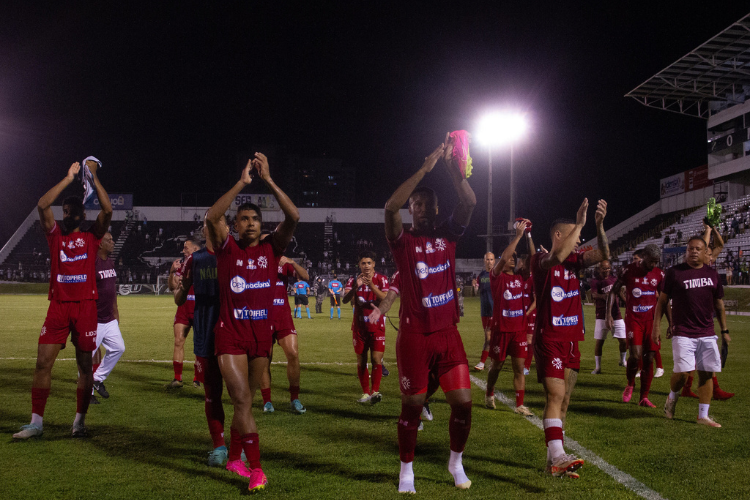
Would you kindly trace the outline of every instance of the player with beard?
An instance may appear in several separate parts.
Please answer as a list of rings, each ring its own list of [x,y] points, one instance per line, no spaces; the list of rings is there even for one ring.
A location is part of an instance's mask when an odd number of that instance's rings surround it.
[[[613,329],[606,328],[606,308],[608,295],[617,279],[611,274],[612,266],[610,260],[604,260],[599,263],[596,277],[591,280],[592,297],[595,303],[596,319],[594,337],[596,342],[595,347],[595,359],[596,367],[592,374],[601,374],[601,366],[602,348],[608,332],[612,332],[613,338],[618,339],[620,358],[619,365],[624,367],[627,349],[625,323],[619,309],[619,296],[614,297],[611,312],[613,320]]]
[[[360,273],[356,278],[349,278],[344,289],[346,293],[343,298],[343,303],[353,302],[354,308],[354,315],[352,323],[352,328],[354,350],[357,357],[357,372],[363,393],[357,402],[375,404],[382,400],[382,396],[379,391],[382,374],[382,362],[385,345],[385,323],[382,317],[372,323],[369,318],[373,310],[373,306],[377,306],[386,296],[389,290],[388,278],[374,271],[376,256],[373,251],[364,251],[358,258]],[[368,374],[367,365],[367,354],[369,350],[372,366],[372,377]]]
[[[72,437],[86,437],[85,417],[90,403],[93,385],[92,352],[96,350],[97,318],[96,256],[100,243],[106,232],[112,217],[112,209],[109,196],[97,177],[98,162],[87,160],[86,165],[90,171],[101,209],[92,227],[86,231],[80,231],[80,225],[86,217],[82,200],[76,197],[67,197],[62,204],[63,215],[62,228],[55,220],[51,206],[60,195],[76,178],[82,167],[78,162],[72,164],[64,178],[40,198],[37,206],[41,227],[45,234],[50,252],[50,283],[48,297],[50,304],[45,321],[39,336],[37,357],[31,389],[32,409],[31,422],[12,436],[17,439],[26,439],[43,435],[43,416],[51,385],[51,371],[60,350],[64,348],[69,334],[74,346],[79,375],[77,385],[77,409],[71,432]]]
[[[534,342],[538,381],[542,384],[546,401],[543,420],[547,450],[547,472],[558,477],[578,477],[574,472],[583,465],[584,461],[572,455],[566,454],[563,445],[563,429],[570,398],[575,385],[580,367],[580,354],[578,342],[583,340],[584,330],[578,271],[609,258],[609,247],[603,224],[607,209],[607,201],[599,200],[595,215],[598,249],[582,252],[577,251],[580,240],[580,233],[586,222],[588,202],[585,198],[578,211],[576,220],[560,219],[553,222],[550,232],[552,243],[550,251],[537,253],[531,258],[531,272],[533,276],[537,307]]]
[[[670,383],[670,393],[664,407],[665,416],[670,419],[674,418],[679,393],[690,372],[697,369],[699,384],[699,406],[697,423],[716,428],[722,427],[708,415],[713,389],[712,374],[721,371],[721,362],[713,320],[714,312],[719,322],[723,342],[727,343],[731,341],[727,327],[723,298],[723,288],[716,270],[705,264],[707,245],[701,237],[695,236],[688,241],[685,263],[674,266],[667,271],[662,291],[655,308],[654,327],[651,340],[655,343],[660,342],[659,327],[662,314],[667,311],[667,304],[672,301],[672,320],[667,335],[672,338],[674,368]]]
[[[494,387],[507,356],[511,356],[516,402],[515,412],[528,417],[534,414],[524,405],[525,379],[523,371],[528,349],[527,344],[523,284],[522,276],[514,272],[516,261],[516,247],[524,235],[528,222],[524,219],[516,223],[516,236],[504,250],[491,272],[491,280],[494,304],[490,348],[491,365],[488,373],[484,407],[495,410]]]
[[[627,299],[625,323],[630,353],[627,363],[627,384],[622,396],[623,402],[629,402],[632,397],[639,360],[642,360],[641,386],[640,390],[639,405],[652,408],[656,406],[648,399],[651,383],[654,377],[653,354],[660,349],[660,344],[651,342],[651,331],[653,327],[655,307],[665,273],[657,266],[661,259],[661,251],[657,245],[649,244],[642,251],[643,260],[629,265],[613,285],[608,295],[606,310],[607,316],[605,327],[614,328],[614,322],[612,314],[615,298],[624,286]],[[668,313],[668,319],[671,324],[671,318]]]
[[[281,256],[292,238],[299,218],[299,212],[291,200],[271,179],[267,157],[257,152],[254,159],[248,161],[240,180],[209,209],[206,220],[208,231],[217,259],[217,274],[220,296],[220,314],[215,329],[215,348],[219,366],[234,407],[231,429],[238,434],[247,458],[251,473],[248,490],[252,492],[265,488],[267,479],[261,467],[257,427],[252,411],[252,401],[264,372],[268,369],[274,330],[272,312],[278,268]],[[238,207],[235,222],[235,229],[239,237],[238,242],[221,231],[220,220],[240,192],[253,181],[254,176],[259,177],[274,196],[284,214],[284,219],[270,236],[261,239],[262,214],[259,207],[248,203]]]
[[[471,426],[471,387],[465,350],[456,325],[459,321],[458,303],[456,299],[455,254],[457,240],[464,232],[476,203],[474,192],[452,159],[453,145],[440,144],[426,159],[422,167],[396,190],[386,204],[385,211],[386,236],[401,278],[401,296],[399,332],[396,347],[402,402],[398,428],[398,436],[401,465],[398,492],[415,493],[413,462],[420,416],[426,397],[430,373],[434,369],[451,409],[449,426],[450,444],[450,457],[448,468],[458,488],[467,489],[471,484],[463,469],[462,456]],[[440,156],[444,161],[460,201],[449,220],[438,226],[434,223],[438,212],[438,200],[433,190],[416,186],[434,167]],[[404,230],[399,210],[406,202],[413,217],[412,229]]]
[[[184,345],[187,337],[193,325],[195,301],[195,296],[192,290],[187,294],[187,300],[179,306],[174,318],[173,329],[174,336],[173,361],[174,379],[166,386],[170,388],[183,388],[182,376],[184,359]],[[194,236],[185,241],[183,245],[183,258],[174,261],[171,267],[168,281],[170,290],[174,293],[185,262],[193,252],[202,249],[200,237]],[[193,387],[200,387],[199,365],[196,365],[194,370]]]
[[[495,255],[491,252],[487,252],[484,256],[484,263],[485,269],[477,276],[477,280],[480,297],[480,313],[482,324],[484,331],[484,344],[482,350],[480,361],[474,368],[475,371],[483,371],[489,352],[491,333],[492,312],[494,307],[493,302],[492,289],[490,283],[490,274],[495,264]]]

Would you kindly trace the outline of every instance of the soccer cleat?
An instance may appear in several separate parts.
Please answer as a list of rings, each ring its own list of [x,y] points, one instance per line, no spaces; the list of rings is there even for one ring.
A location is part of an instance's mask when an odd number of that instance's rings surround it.
[[[201,387],[201,383],[199,381],[195,380],[193,382],[193,387],[195,388],[199,388]]]
[[[382,377],[389,376],[390,372],[389,371],[386,367],[385,365],[381,365],[382,367]]]
[[[276,410],[275,409],[272,403],[270,401],[266,403],[265,403],[263,407],[263,412],[266,413],[272,413]]]
[[[523,372],[524,376],[528,376],[530,374],[530,370],[528,368],[524,368]]]
[[[618,366],[622,367],[626,367],[626,362],[625,362],[621,360],[620,361],[618,364]]]
[[[424,430],[424,426],[423,421],[420,420],[420,422],[417,430],[419,431],[423,431]]]
[[[400,478],[399,482],[398,493],[416,494],[414,483],[414,476],[412,475],[408,477]]]
[[[634,388],[633,386],[628,385],[623,392],[622,397],[623,402],[627,403],[631,400]]]
[[[640,406],[651,408],[655,408],[656,406],[646,397],[644,397],[644,398],[640,400],[639,405]]]
[[[356,401],[363,404],[371,402],[370,401],[371,396],[369,394],[363,393],[361,397],[358,399]]]
[[[706,417],[697,419],[697,424],[704,425],[711,427],[718,428],[722,427],[719,423],[715,422],[710,416],[706,416]]]
[[[295,399],[290,402],[290,408],[293,413],[300,414],[304,414],[306,411],[306,409],[302,404],[299,399]]]
[[[496,409],[495,400],[494,395],[485,395],[485,407],[488,409],[492,409],[492,410]]]
[[[379,392],[375,392],[371,395],[370,399],[370,403],[373,404],[373,405],[382,401],[382,394]]]
[[[636,378],[640,378],[641,376],[641,370],[638,370],[638,371],[635,376]]]
[[[433,420],[433,415],[430,408],[429,403],[426,401],[423,405],[421,416],[424,420],[431,421]]]
[[[677,401],[676,399],[672,399],[668,397],[665,403],[664,410],[665,417],[669,419],[673,419],[674,417]]]
[[[249,493],[253,494],[264,489],[268,483],[267,477],[264,473],[261,468],[251,470],[249,483],[248,488]]]
[[[525,416],[532,416],[534,415],[529,408],[524,405],[519,405],[521,406],[516,407],[514,411],[517,415],[518,414]]]
[[[11,436],[15,439],[28,439],[32,437],[40,437],[43,433],[43,429],[41,425],[31,424],[21,426],[21,430]]]
[[[248,468],[243,460],[235,460],[226,462],[226,470],[233,472],[243,477],[250,478],[252,471]]]
[[[479,362],[474,368],[475,371],[483,371],[485,366],[485,363],[481,362]]]
[[[584,465],[584,460],[578,458],[572,455],[564,454],[553,459],[551,465],[548,466],[546,472],[555,477],[564,477],[566,473],[571,473],[576,471]]]
[[[223,466],[226,462],[228,457],[228,451],[225,445],[214,449],[209,453],[208,460],[208,467],[219,467]]]
[[[591,372],[592,375],[596,375],[601,374],[601,369],[599,368],[597,368]]]
[[[561,477],[573,479],[579,479],[580,477],[580,475],[578,473],[574,472],[570,472],[566,471],[564,475],[562,476]]]
[[[174,380],[167,384],[167,388],[182,388],[183,386],[183,382],[179,380],[175,379],[172,379]]]
[[[713,391],[713,394],[712,399],[717,400],[727,400],[731,398],[736,394],[728,392],[722,390],[721,388],[715,387]]]
[[[665,373],[663,368],[657,368],[654,375],[654,378],[659,378],[663,376],[664,374]]]
[[[109,398],[109,394],[103,382],[97,382],[95,381],[93,386],[95,391],[99,393],[100,396],[106,399]]]
[[[680,395],[683,397],[698,398],[698,395],[693,392],[692,391],[690,387],[684,386]]]
[[[100,404],[100,402],[96,396],[92,394],[90,397],[90,405],[92,404],[96,405]]]
[[[78,424],[74,423],[71,429],[71,437],[76,438],[84,438],[89,436],[87,428],[82,424]]]

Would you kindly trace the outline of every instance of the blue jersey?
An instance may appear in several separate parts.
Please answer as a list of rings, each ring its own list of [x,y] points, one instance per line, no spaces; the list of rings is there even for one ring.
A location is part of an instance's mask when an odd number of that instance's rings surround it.
[[[335,280],[330,281],[328,285],[329,290],[333,291],[333,295],[339,295],[342,289],[343,289],[343,284],[337,279],[333,279]]]
[[[204,248],[193,253],[186,263],[186,267],[191,265],[194,292],[195,296],[195,307],[193,321],[194,355],[202,357],[214,356],[214,327],[219,317],[220,305],[220,297],[217,276],[217,260],[214,254]]]
[[[304,295],[305,297],[308,293],[308,289],[310,288],[308,283],[304,281],[300,281],[296,283],[295,282],[294,288],[295,286],[295,294],[299,296]]]
[[[490,280],[490,273],[485,270],[480,273],[477,278],[477,282],[479,287],[480,301],[480,313],[482,317],[492,317],[494,305]]]

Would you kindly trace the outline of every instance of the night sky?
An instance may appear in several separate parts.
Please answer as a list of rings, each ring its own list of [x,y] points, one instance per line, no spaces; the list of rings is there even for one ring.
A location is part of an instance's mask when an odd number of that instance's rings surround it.
[[[92,153],[105,163],[100,179],[110,192],[134,192],[136,205],[179,205],[181,192],[224,192],[239,177],[239,156],[271,144],[304,156],[340,158],[357,172],[357,207],[382,207],[392,191],[416,169],[450,129],[473,129],[486,110],[514,109],[528,114],[531,130],[515,147],[517,214],[531,219],[541,229],[558,216],[573,216],[583,197],[608,199],[611,208],[605,227],[610,227],[658,200],[658,179],[705,163],[705,121],[644,107],[623,95],[747,13],[741,2],[714,4],[651,2],[589,9],[568,7],[566,2],[478,2],[473,6],[427,2],[276,2],[210,3],[176,2],[169,5],[99,2],[90,7],[4,2],[0,11],[0,168],[4,178],[0,204],[0,245],[6,241],[46,190],[63,178],[70,164]],[[485,232],[487,149],[476,143],[471,146],[476,170],[470,181],[479,199],[467,240]],[[508,220],[508,149],[493,153],[494,223]],[[447,174],[438,166],[425,181],[440,194],[443,214],[456,204]],[[475,250],[460,257],[481,256],[484,246],[477,237]],[[594,237],[592,208],[584,238]],[[537,231],[537,242],[547,244],[549,238]]]

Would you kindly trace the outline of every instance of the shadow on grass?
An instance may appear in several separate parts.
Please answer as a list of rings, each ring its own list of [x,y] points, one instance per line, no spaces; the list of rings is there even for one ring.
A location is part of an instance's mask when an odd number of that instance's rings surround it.
[[[608,406],[591,404],[584,404],[579,403],[575,404],[571,404],[569,408],[569,413],[586,414],[622,420],[633,419],[644,419],[663,418],[661,414],[653,413],[654,409],[650,409],[631,404],[626,404],[616,405],[612,404]]]

